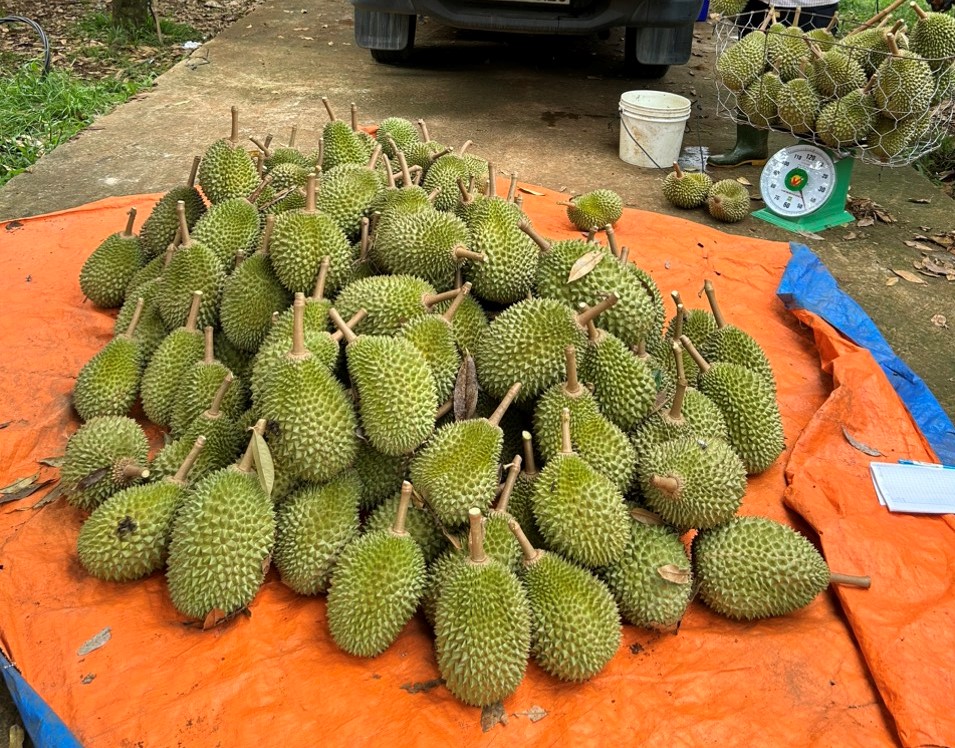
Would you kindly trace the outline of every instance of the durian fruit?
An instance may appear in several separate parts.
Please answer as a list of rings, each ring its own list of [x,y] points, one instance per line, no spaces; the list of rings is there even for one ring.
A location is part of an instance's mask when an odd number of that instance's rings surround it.
[[[176,238],[179,229],[179,221],[177,213],[177,203],[183,201],[187,225],[192,227],[206,210],[205,203],[201,195],[194,185],[201,157],[196,156],[193,161],[189,179],[185,185],[176,187],[166,192],[153,208],[150,214],[141,226],[139,235],[144,259],[149,260],[162,257],[170,243],[180,243]]]
[[[748,369],[737,364],[717,362],[711,365],[698,352],[689,339],[683,336],[680,341],[696,360],[701,370],[698,383],[700,391],[713,401],[723,414],[728,430],[727,441],[742,460],[749,474],[760,474],[771,465],[785,448],[781,417],[774,394],[759,375]]]
[[[547,463],[536,481],[533,499],[533,510],[539,529],[549,548],[582,565],[593,568],[608,565],[619,558],[626,544],[629,524],[627,509],[621,492],[610,480],[598,472],[572,450],[571,437],[570,411],[564,408],[561,420],[562,445],[561,452]]]
[[[931,114],[927,112],[922,115],[915,115],[900,121],[887,117],[877,117],[868,135],[867,149],[869,153],[885,161],[905,155],[925,134],[930,126],[931,120]]]
[[[599,569],[598,574],[610,590],[625,621],[638,627],[656,630],[669,630],[678,625],[684,615],[693,594],[693,581],[690,561],[679,535],[674,529],[664,524],[659,517],[643,510],[633,510],[628,541],[618,561]]]
[[[400,490],[402,483],[408,476],[408,467],[409,457],[405,455],[392,456],[384,454],[375,449],[365,440],[360,440],[357,452],[352,467],[361,482],[359,508],[364,512],[373,510]]]
[[[783,84],[777,95],[777,119],[795,135],[807,135],[812,133],[821,108],[820,96],[806,77],[797,77]],[[729,183],[736,184],[737,189],[742,186],[730,180],[723,180]]]
[[[430,367],[435,383],[438,402],[444,402],[451,396],[461,361],[461,357],[454,339],[452,326],[454,316],[471,289],[471,283],[466,283],[461,288],[452,303],[443,314],[429,314],[416,317],[409,321],[401,328],[400,336],[412,342],[424,356]]]
[[[713,314],[708,310],[700,308],[687,308],[683,303],[682,297],[679,291],[674,290],[669,293],[676,309],[675,315],[668,321],[664,336],[669,342],[678,341],[680,336],[685,334],[696,345],[701,345],[706,338],[717,329],[717,323]],[[683,358],[685,369],[690,379],[695,378],[695,362],[686,354]],[[666,355],[670,355],[669,349]]]
[[[453,563],[439,591],[435,611],[435,647],[439,671],[451,693],[465,704],[483,706],[501,701],[515,691],[523,678],[530,648],[531,614],[525,593],[516,576],[507,568],[489,558],[484,550],[481,512],[475,508],[470,511],[469,557],[462,563]]]
[[[149,443],[141,427],[133,419],[123,416],[103,416],[90,419],[71,436],[67,444],[64,459],[60,469],[60,479],[68,502],[84,510],[93,510],[112,495],[149,477],[151,472],[145,467],[148,461]]]
[[[215,253],[205,244],[192,240],[186,221],[184,204],[180,203],[176,205],[180,223],[180,234],[182,242],[163,271],[163,284],[158,300],[160,313],[168,329],[174,329],[185,324],[189,314],[195,291],[199,290],[203,292],[196,324],[201,328],[218,322],[218,309],[225,273]]]
[[[850,147],[866,139],[875,120],[875,112],[872,97],[862,89],[856,89],[842,98],[830,103],[823,107],[818,116],[815,127],[818,138],[831,147],[839,149]]]
[[[422,173],[426,175],[428,169],[432,163],[442,156],[451,153],[453,149],[431,139],[429,129],[426,122],[422,119],[418,119],[416,123],[420,132],[419,142],[413,143],[402,149],[410,166],[417,166],[422,169]]]
[[[893,34],[886,34],[885,39],[891,54],[884,59],[877,69],[872,81],[872,93],[874,104],[882,115],[901,120],[911,115],[924,113],[930,105],[935,89],[935,82],[930,65],[918,54],[900,49]]]
[[[709,12],[717,14],[724,18],[739,15],[745,8],[746,4],[745,0],[714,0],[709,7]]]
[[[702,601],[718,613],[736,619],[751,620],[787,614],[807,605],[832,582],[868,588],[869,578],[831,573],[825,561],[809,540],[788,526],[760,517],[739,517],[720,527],[702,532],[695,537],[692,547],[693,564]]]
[[[609,224],[614,225],[622,217],[623,203],[621,197],[616,193],[607,189],[599,189],[574,197],[568,202],[559,204],[566,205],[568,218],[575,227],[582,231],[587,231],[594,227],[601,228]]]
[[[452,335],[459,351],[472,353],[477,349],[484,334],[488,328],[489,322],[486,314],[479,302],[474,299],[472,295],[468,295],[461,300],[451,321]],[[445,315],[452,304],[456,303],[457,296],[450,300],[445,300],[434,304],[430,307],[431,311],[438,314]]]
[[[823,54],[816,45],[812,45],[811,49],[815,58],[809,75],[809,79],[814,89],[824,98],[829,99],[842,97],[857,89],[863,88],[867,81],[867,77],[861,65],[856,61],[847,56],[843,50],[837,47],[833,47]]]
[[[323,173],[320,189],[316,198],[316,208],[333,219],[346,236],[353,237],[360,231],[361,220],[384,185],[379,175],[374,169],[374,163],[360,164],[347,163],[337,166],[329,171]]]
[[[279,460],[298,477],[318,483],[326,482],[351,464],[358,449],[357,424],[352,401],[342,386],[324,364],[309,352],[304,343],[304,295],[296,294],[294,304],[293,333],[291,347],[286,356],[279,361],[269,376],[257,405],[261,415],[274,425],[275,434],[271,444]]]
[[[237,255],[247,256],[255,249],[261,234],[262,226],[260,213],[256,203],[261,193],[269,184],[272,178],[268,177],[259,183],[249,195],[221,201],[211,206],[207,212],[199,219],[191,230],[191,235],[194,240],[205,245],[214,252],[224,270],[229,271],[233,266]]]
[[[396,158],[398,152],[405,152],[413,145],[421,142],[418,129],[410,120],[392,116],[384,119],[379,123],[376,138],[381,145],[385,154],[390,158]]]
[[[593,385],[593,394],[601,413],[622,430],[629,431],[648,415],[655,401],[656,389],[654,378],[649,365],[637,356],[617,337],[596,327],[592,321],[588,324],[589,341],[581,361],[581,375],[583,380]]]
[[[208,406],[230,371],[214,354],[214,332],[212,327],[205,327],[204,332],[204,346],[203,357],[183,372],[175,394],[170,427],[171,434],[176,438],[181,437]],[[246,408],[245,394],[240,382],[236,381],[234,386],[229,388],[225,397],[221,404],[224,411],[232,419],[237,419]]]
[[[308,292],[313,288],[322,260],[326,256],[330,258],[331,270],[327,282],[326,293],[333,294],[347,282],[352,258],[352,250],[346,236],[331,217],[316,210],[315,193],[315,175],[310,175],[306,186],[306,207],[302,210],[281,213],[277,216],[271,237],[269,254],[275,274],[286,289],[292,292]]]
[[[550,552],[536,549],[529,541],[516,521],[511,519],[509,525],[523,552],[523,572],[520,578],[526,592],[531,611],[531,641],[530,654],[545,671],[561,680],[579,682],[595,677],[614,656],[621,642],[620,616],[614,599],[606,586],[588,571]]]
[[[370,657],[380,654],[392,644],[416,609],[424,587],[426,568],[422,550],[405,529],[405,520],[412,493],[412,485],[406,481],[402,486],[401,498],[392,528],[360,536],[343,549],[332,571],[328,594],[327,617],[331,636],[339,647],[352,655]]]
[[[808,43],[815,46],[823,52],[830,50],[836,42],[833,30],[839,19],[838,14],[834,14],[825,28],[819,28],[811,29],[804,33],[804,37]]]
[[[203,621],[206,627],[216,624],[245,608],[252,602],[267,573],[275,538],[275,519],[273,505],[262,485],[253,463],[253,444],[265,429],[265,421],[259,420],[245,454],[239,463],[209,475],[195,485],[180,504],[173,521],[166,576],[169,592],[174,606],[183,615]]]
[[[287,146],[283,147],[278,147],[273,150],[269,150],[268,146],[260,147],[264,155],[263,166],[267,173],[272,173],[280,166],[284,164],[291,164],[301,168],[312,170],[317,164],[295,147],[296,139],[298,130],[297,126],[292,126]]]
[[[158,347],[167,336],[167,331],[158,308],[158,297],[161,292],[162,277],[160,276],[140,285],[122,306],[114,323],[114,335],[118,335],[127,329],[137,306],[139,298],[143,299],[144,305],[133,337],[141,344],[144,361],[148,364]]]
[[[121,416],[129,413],[137,397],[144,364],[142,345],[134,336],[145,301],[140,297],[130,324],[126,331],[111,340],[86,363],[77,376],[72,399],[75,410],[84,421],[99,416]]]
[[[357,475],[352,471],[346,470],[324,485],[308,485],[292,493],[278,508],[276,514],[276,540],[273,559],[284,583],[299,595],[314,595],[325,592],[328,587],[332,570],[340,554],[359,534],[359,520],[358,505],[360,486]]]
[[[491,558],[507,567],[516,574],[520,573],[523,555],[518,541],[511,529],[511,524],[516,521],[510,513],[510,498],[521,471],[522,459],[521,455],[515,455],[507,468],[505,481],[496,501],[484,519],[484,550]]]
[[[274,217],[270,215],[266,220],[261,249],[240,263],[224,283],[219,313],[223,335],[241,351],[255,352],[260,348],[271,328],[273,313],[287,308],[291,302],[290,295],[278,279],[273,270],[268,255],[269,242],[274,223]]]
[[[326,96],[321,98],[329,117],[329,122],[325,124],[322,133],[322,139],[323,145],[321,167],[323,172],[328,172],[340,164],[349,163],[365,163],[370,155],[371,148],[366,146],[359,134],[356,127],[349,125],[347,121],[337,119]]]
[[[176,509],[185,494],[188,474],[205,444],[205,438],[199,435],[175,473],[158,482],[129,487],[114,495],[96,508],[81,528],[77,541],[78,556],[85,569],[94,577],[107,581],[129,581],[143,577],[162,567],[170,538],[172,520]]]
[[[141,386],[141,399],[144,412],[151,421],[159,426],[166,427],[171,423],[175,401],[179,391],[179,384],[185,372],[203,357],[204,345],[204,335],[196,326],[203,292],[195,290],[185,325],[172,331],[157,348],[144,371]]]
[[[426,564],[430,564],[448,548],[449,542],[430,509],[413,493],[412,501],[407,510],[405,522],[405,529],[421,549]],[[400,490],[379,504],[368,516],[362,528],[365,534],[391,529],[401,499]],[[400,486],[403,481],[398,481]]]
[[[713,180],[706,174],[702,172],[684,173],[677,162],[673,162],[674,171],[668,174],[663,182],[662,189],[663,196],[672,204],[677,207],[687,209],[699,207],[705,200]]]
[[[724,523],[734,516],[740,505],[746,490],[746,471],[739,458],[724,440],[686,436],[651,447],[642,457],[638,470],[644,504],[668,523],[682,530],[711,528]]]
[[[753,337],[737,326],[727,324],[718,303],[714,286],[710,280],[705,280],[704,289],[718,328],[705,338],[699,346],[700,353],[709,361],[717,361],[735,363],[752,370],[760,376],[771,391],[776,393],[776,382],[770,365],[765,353]]]
[[[740,92],[752,83],[763,73],[767,50],[767,37],[764,31],[757,29],[747,34],[738,42],[730,47],[717,59],[716,68],[717,77],[728,88],[735,92]]]
[[[440,428],[411,461],[410,468],[412,482],[441,522],[448,527],[456,527],[465,523],[470,508],[486,509],[492,502],[498,487],[498,470],[503,442],[503,432],[499,425],[501,418],[521,390],[521,383],[514,383],[493,414],[487,419],[478,418],[450,423]]]
[[[799,20],[798,15],[802,9],[797,6],[791,26],[780,23],[773,24],[767,32],[767,55],[770,66],[776,71],[783,82],[790,81],[800,75],[800,66],[809,57],[809,50],[799,26]]]
[[[232,106],[231,111],[232,124],[230,138],[215,141],[205,153],[200,164],[198,174],[199,183],[205,196],[214,204],[231,198],[248,196],[260,182],[255,164],[249,154],[240,144],[238,129],[238,107]]]
[[[209,406],[190,424],[181,437],[164,446],[153,460],[151,467],[155,479],[174,475],[198,438],[203,437],[205,446],[194,462],[191,473],[192,480],[196,481],[208,473],[224,468],[234,462],[243,441],[243,433],[232,418],[222,412],[222,403],[234,380],[234,375],[230,371],[222,381]]]
[[[932,107],[941,104],[955,97],[955,60],[946,67],[936,73],[935,86],[935,91],[931,103]]]
[[[130,300],[137,298],[136,293],[137,289],[149,282],[161,277],[163,271],[179,243],[179,234],[177,229],[174,240],[167,248],[165,252],[150,260],[133,274],[124,292],[124,306],[128,306]],[[140,243],[143,240],[140,235]]]
[[[143,253],[140,240],[133,232],[133,226],[136,216],[135,207],[128,210],[128,218],[124,231],[110,235],[97,247],[84,263],[79,276],[80,287],[86,297],[99,307],[112,308],[121,306],[125,296],[125,289],[136,272],[143,264]]]
[[[861,64],[867,76],[873,75],[881,64],[891,53],[886,37],[886,30],[882,25],[860,31],[854,31],[840,41],[840,45],[849,56]],[[899,19],[892,28],[891,33],[896,35],[896,44],[899,49],[908,49],[908,38],[903,34],[899,34],[905,24],[905,20]]]
[[[746,188],[731,178],[714,183],[710,190],[707,199],[707,207],[711,216],[720,221],[731,223],[738,222],[746,218],[750,211],[750,196]]]
[[[433,286],[421,279],[410,275],[380,275],[354,280],[340,291],[335,299],[335,307],[343,318],[353,316],[359,309],[366,309],[367,315],[362,323],[362,332],[371,335],[395,335],[408,320],[427,313],[434,304],[455,298],[457,289],[436,294]]]
[[[457,205],[459,200],[458,181],[462,179],[466,184],[472,176],[476,178],[486,174],[487,166],[486,162],[472,160],[466,156],[465,151],[470,144],[470,140],[455,154],[449,153],[441,156],[433,161],[429,167],[422,182],[422,186],[426,192],[431,193],[438,190],[434,203],[435,208],[442,211],[453,211]]]
[[[946,13],[936,12],[927,12],[914,2],[910,2],[910,7],[918,17],[910,38],[910,50],[925,59],[936,74],[951,65],[951,60],[955,55],[955,16]]]

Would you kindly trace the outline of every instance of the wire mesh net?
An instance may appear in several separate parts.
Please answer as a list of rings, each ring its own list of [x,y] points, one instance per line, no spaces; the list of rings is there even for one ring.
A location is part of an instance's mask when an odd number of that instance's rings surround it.
[[[718,115],[758,128],[786,132],[842,155],[885,166],[904,166],[937,149],[955,121],[955,17],[951,17],[953,29],[950,51],[943,41],[944,56],[923,57],[910,49],[935,50],[939,45],[919,43],[918,23],[911,33],[903,21],[883,20],[881,24],[862,29],[857,25],[841,20],[838,27],[803,32],[796,26],[762,24],[749,13],[721,18],[716,23]]]

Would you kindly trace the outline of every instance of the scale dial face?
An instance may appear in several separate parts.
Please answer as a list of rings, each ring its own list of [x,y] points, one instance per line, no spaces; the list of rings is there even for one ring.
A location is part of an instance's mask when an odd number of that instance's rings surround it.
[[[799,217],[807,215],[822,207],[832,194],[836,184],[836,174],[834,162],[826,152],[815,146],[807,144],[797,144],[780,150],[767,161],[760,178],[760,189],[766,207],[772,212],[785,217]]]

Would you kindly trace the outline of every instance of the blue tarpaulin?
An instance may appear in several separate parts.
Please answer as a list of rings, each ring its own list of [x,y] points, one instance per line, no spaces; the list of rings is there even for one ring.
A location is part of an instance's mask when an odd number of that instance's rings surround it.
[[[0,665],[5,683],[18,709],[26,731],[37,748],[82,748],[82,746],[60,719],[28,683],[4,655],[0,651]]]

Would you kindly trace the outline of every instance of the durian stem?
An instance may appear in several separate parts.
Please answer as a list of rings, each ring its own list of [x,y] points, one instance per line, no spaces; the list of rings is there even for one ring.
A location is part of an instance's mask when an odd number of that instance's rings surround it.
[[[350,328],[341,317],[337,310],[334,307],[329,310],[328,314],[333,323],[338,329],[341,332],[347,343],[353,342],[358,337]]]
[[[587,231],[587,235],[585,241],[588,243],[595,243],[596,241],[597,227],[592,227]]]
[[[356,325],[367,316],[367,311],[363,308],[355,312],[349,320],[345,321],[348,327],[353,330]],[[343,336],[342,330],[337,330],[331,334],[331,338],[337,342],[341,340]]]
[[[187,181],[187,187],[192,188],[194,187],[201,159],[201,156],[196,155],[198,156],[194,156],[188,180]]]
[[[522,210],[523,202],[524,202],[524,198],[522,194],[517,194],[514,199],[514,203],[518,208]]]
[[[487,197],[496,197],[496,182],[495,171],[492,161],[487,161],[488,171],[488,178]]]
[[[484,531],[481,510],[473,506],[468,512],[469,518],[469,543],[470,559],[473,564],[482,564],[487,562],[488,558],[484,550]]]
[[[565,455],[569,455],[573,454],[570,425],[570,413],[569,408],[564,407],[561,413],[561,447],[560,454]]]
[[[442,315],[443,319],[449,323],[451,323],[454,315],[462,303],[465,297],[469,294],[472,287],[472,283],[468,282],[461,287],[448,308]]]
[[[716,297],[714,286],[710,280],[705,280],[704,285],[704,291],[706,295],[718,327],[720,330],[726,326],[725,319],[722,314]]]
[[[507,194],[506,199],[507,202],[513,202],[516,191],[518,179],[518,175],[515,171],[510,174],[510,180]]]
[[[438,152],[430,155],[429,158],[430,162],[433,163],[440,158],[446,155],[453,153],[453,148],[449,147],[445,147],[445,148]]]
[[[906,0],[894,0],[891,4],[865,21],[854,29],[849,36],[854,35],[871,27],[881,21],[889,15],[896,9],[906,2]]]
[[[818,60],[822,60],[824,56],[822,52],[818,46],[814,43],[810,42],[808,45],[813,56]]]
[[[203,295],[202,290],[197,290],[193,292],[189,313],[185,325],[185,329],[191,332],[196,331],[197,319]]]
[[[596,326],[593,320],[589,320],[587,324],[587,332],[589,340],[593,343],[597,343],[600,336],[600,330]]]
[[[370,230],[369,232],[370,221],[367,216],[363,216],[361,220],[360,231],[360,242],[359,261],[362,265],[367,262],[367,258],[369,247]]]
[[[654,474],[650,479],[651,485],[663,493],[671,500],[679,500],[682,486],[681,481],[675,477],[667,475],[666,476]]]
[[[458,291],[457,289],[447,291],[433,294],[423,294],[422,299],[422,304],[427,308],[429,308],[444,301],[453,299],[457,295]]]
[[[188,246],[190,243],[190,238],[188,225],[185,213],[185,201],[179,200],[176,208],[179,227],[180,245],[178,246]]]
[[[704,373],[711,368],[710,364],[705,360],[695,347],[690,339],[685,335],[681,335],[679,339],[688,353],[689,353],[701,370]]]
[[[124,334],[126,338],[131,339],[140,320],[144,306],[144,297],[139,297],[136,304],[132,318]]]
[[[900,52],[897,44],[895,39],[895,35],[891,33],[886,33],[884,36],[885,41],[890,51],[893,56],[899,56]]]
[[[678,309],[682,303],[682,299],[680,293],[676,290],[672,290],[670,295],[675,304]]]
[[[402,176],[402,181],[403,187],[410,187],[412,184],[412,179],[405,154],[398,148],[393,139],[389,137],[389,140],[398,160]]]
[[[799,29],[799,22],[801,15],[802,10],[801,6],[797,6],[794,11],[792,19],[790,23],[790,28],[795,29]]]
[[[869,589],[871,585],[871,578],[868,576],[849,575],[837,573],[830,573],[830,583],[839,585],[856,587],[858,588]]]
[[[297,135],[297,125],[293,125],[290,134],[288,142],[288,147],[294,149]]]
[[[320,137],[318,141],[317,158],[316,169],[320,169],[324,161],[324,138]]]
[[[604,228],[607,236],[608,244],[610,250],[614,257],[619,258],[620,256],[620,251],[616,239],[615,232],[611,224],[607,224]]]
[[[678,301],[677,306],[676,317],[674,323],[674,330],[673,339],[678,340],[683,333],[683,329],[685,318],[685,307]]]
[[[904,31],[906,24],[905,19],[898,19],[891,29],[891,33],[896,36],[898,35],[900,31]]]
[[[831,32],[838,22],[839,18],[838,16],[838,12],[834,12],[829,22],[825,28],[826,32]]]
[[[577,207],[574,205],[576,204],[571,201],[557,201],[555,204],[559,206],[568,207]]]
[[[646,342],[645,338],[641,338],[633,350],[634,354],[639,358],[643,360],[649,359],[646,347]]]
[[[433,204],[440,193],[442,188],[439,186],[433,189],[427,196],[427,199],[429,203]]]
[[[412,483],[403,480],[397,511],[392,529],[392,534],[399,536],[407,536],[408,532],[405,528],[407,513],[410,505],[413,489]]]
[[[674,355],[677,374],[677,385],[669,414],[672,419],[679,420],[682,418],[682,408],[686,390],[688,386],[688,382],[685,375],[684,363],[682,354],[683,348],[679,342],[673,342],[672,347]]]
[[[330,267],[330,256],[326,255],[322,259],[311,298],[316,301],[324,299],[324,294]],[[367,219],[362,220],[367,221]]]
[[[126,225],[123,234],[127,238],[133,236],[133,227],[136,217],[137,212],[135,207],[131,207],[128,212],[128,217]]]
[[[239,122],[238,124],[239,111],[237,106],[231,106],[231,132],[229,140],[234,144],[237,144],[239,139]]]
[[[274,138],[274,136],[272,133],[268,133],[266,137],[264,142],[266,150],[268,151],[271,143]]]
[[[323,96],[321,100],[325,108],[329,118],[329,120],[333,122],[336,121],[336,117],[331,107],[327,97]]]
[[[244,251],[238,249],[234,256],[234,265],[233,269],[237,269],[246,258]]]
[[[396,189],[397,187],[396,179],[390,159],[385,153],[381,155],[386,167],[387,179],[387,185],[389,189]]]
[[[619,257],[620,263],[626,265],[629,261],[629,247],[623,246],[621,249],[620,255]]]
[[[216,418],[220,416],[222,402],[235,378],[232,372],[228,372],[219,385],[209,409],[206,411],[205,415],[210,418]]]
[[[199,435],[193,446],[173,477],[172,481],[180,484],[184,484],[188,475],[206,442],[205,436]]]
[[[421,132],[423,141],[427,142],[431,140],[429,131],[426,122],[422,119],[418,119],[417,124]]]
[[[579,394],[581,389],[577,374],[576,348],[573,344],[565,346],[565,356],[566,382],[564,390],[568,395],[575,396]]]
[[[310,174],[307,179],[306,190],[306,204],[304,212],[308,214],[314,214],[316,211],[316,174]]]
[[[910,2],[909,4],[914,13],[918,16],[919,20],[925,20],[929,15],[915,2]]]
[[[684,179],[684,173],[678,163],[679,162],[673,162],[674,171],[678,179]]]
[[[267,147],[262,140],[255,136],[250,136],[249,140],[258,148],[261,153],[266,156],[270,155]]]
[[[264,255],[268,256],[272,232],[274,227],[275,219],[274,214],[268,214],[266,217],[265,224],[260,242],[259,252]]]
[[[524,455],[523,460],[524,472],[529,476],[537,475],[539,471],[536,464],[533,447],[532,435],[527,431],[522,431],[522,442]]]
[[[461,201],[466,205],[473,201],[473,196],[468,192],[467,187],[464,182],[463,178],[458,178],[456,182],[461,196]]]
[[[240,461],[237,465],[237,470],[246,473],[251,473],[254,469],[253,444],[254,437],[250,437],[247,447]],[[264,435],[265,429],[267,423],[265,419],[259,419],[251,430],[260,436]]]
[[[353,132],[357,132],[359,128],[358,126],[358,122],[357,105],[353,101],[350,105],[351,124],[351,128]]]
[[[122,475],[122,477],[128,480],[139,479],[144,479],[148,478],[150,474],[150,470],[133,461],[123,465],[120,471]]]
[[[508,527],[514,535],[518,542],[524,555],[524,562],[526,566],[530,566],[537,562],[543,554],[543,552],[535,548],[528,539],[516,519],[512,519],[508,521]]]
[[[463,279],[462,268],[460,264],[455,264],[455,273],[454,288],[459,289],[463,287]]]
[[[246,199],[252,204],[256,203],[265,187],[271,183],[274,178],[270,175],[266,175],[259,184]]]
[[[307,355],[308,351],[305,345],[304,334],[304,313],[305,299],[304,294],[300,292],[296,292],[293,303],[293,324],[292,347],[290,352],[291,358],[300,359]]]
[[[213,364],[215,360],[214,355],[214,328],[211,326],[206,326],[203,331],[204,337],[204,352],[203,363],[209,365]]]
[[[489,423],[498,427],[500,422],[507,410],[519,393],[522,386],[520,382],[515,382],[508,390],[495,410],[487,419]]]
[[[473,145],[473,141],[469,139],[464,143],[459,151],[459,155],[463,156],[470,146]]]
[[[579,313],[576,318],[579,325],[585,327],[589,321],[594,319],[603,312],[612,307],[619,301],[618,296],[612,292],[597,304]]]
[[[468,249],[462,245],[457,245],[452,251],[452,256],[457,262],[466,259],[475,262],[484,262],[486,259],[486,255]]]
[[[453,408],[453,398],[450,398],[438,408],[435,414],[435,419],[436,421],[448,414]]]
[[[515,455],[509,468],[504,485],[502,489],[496,505],[496,511],[503,512],[507,512],[508,509],[509,499],[521,469],[522,459],[520,455]]]

